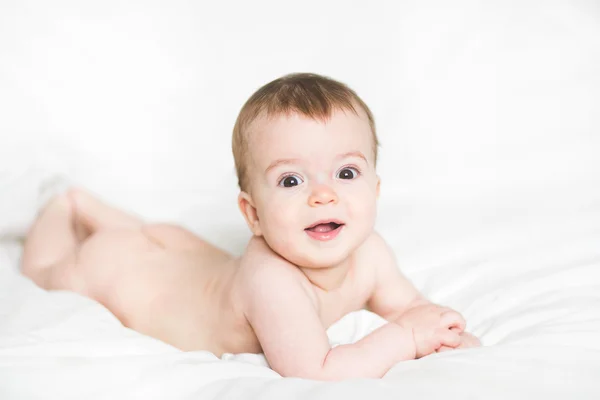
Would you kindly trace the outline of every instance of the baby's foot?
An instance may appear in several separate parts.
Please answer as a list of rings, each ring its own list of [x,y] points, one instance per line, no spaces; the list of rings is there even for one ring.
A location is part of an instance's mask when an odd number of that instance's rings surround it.
[[[77,187],[70,187],[65,193],[65,195],[69,201],[73,218],[73,230],[77,239],[80,243],[84,241],[90,236],[91,232],[86,226],[80,219],[80,215],[78,211],[79,205],[82,200],[89,196],[86,192],[81,189]]]
[[[29,277],[39,284],[43,283],[45,274],[44,270],[54,264],[76,244],[75,239],[68,240],[73,234],[70,228],[72,219],[72,205],[67,193],[61,193],[52,198],[38,213],[34,222],[32,223],[24,243],[25,245],[21,265],[21,270],[24,275]],[[58,241],[57,238],[63,238]]]
[[[49,204],[50,200],[65,192],[71,186],[65,173],[54,172],[33,166],[0,180],[0,238],[11,238],[22,239],[29,230],[41,211]]]
[[[73,211],[72,203],[69,197],[68,191],[59,193],[53,197],[44,205],[40,209],[37,214],[36,219],[32,225],[32,229],[41,219],[47,219],[51,216],[58,216],[62,219],[71,219]]]
[[[41,181],[38,191],[38,198],[37,202],[38,206],[38,210],[40,210],[48,205],[55,200],[59,203],[70,208],[72,204],[69,194],[71,190],[71,183],[65,175],[52,175]]]

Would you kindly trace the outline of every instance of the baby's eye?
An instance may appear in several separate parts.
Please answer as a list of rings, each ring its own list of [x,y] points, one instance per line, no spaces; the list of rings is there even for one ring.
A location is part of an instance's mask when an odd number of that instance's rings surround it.
[[[356,168],[350,167],[345,167],[339,171],[337,175],[337,178],[342,179],[347,179],[349,180],[357,178],[359,174],[359,172]]]
[[[288,175],[281,179],[278,184],[279,186],[288,187],[293,187],[303,183],[303,179],[296,175]]]

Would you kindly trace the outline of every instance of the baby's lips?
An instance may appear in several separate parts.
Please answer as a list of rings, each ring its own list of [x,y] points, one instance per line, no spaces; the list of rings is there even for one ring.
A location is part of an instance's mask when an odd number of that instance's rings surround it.
[[[305,228],[305,230],[310,230],[320,225],[332,224],[339,225],[337,226],[345,225],[343,221],[336,219],[324,219],[317,221]]]

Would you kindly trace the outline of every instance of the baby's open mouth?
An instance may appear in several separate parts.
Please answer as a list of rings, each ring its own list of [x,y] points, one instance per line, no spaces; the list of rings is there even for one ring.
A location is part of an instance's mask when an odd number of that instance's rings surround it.
[[[324,223],[318,223],[311,226],[305,229],[313,232],[324,233],[332,231],[338,228],[343,225],[342,223],[332,222],[326,222]]]
[[[313,239],[321,241],[326,241],[333,240],[338,234],[345,225],[343,222],[336,220],[321,220],[306,228],[305,227],[305,232]]]

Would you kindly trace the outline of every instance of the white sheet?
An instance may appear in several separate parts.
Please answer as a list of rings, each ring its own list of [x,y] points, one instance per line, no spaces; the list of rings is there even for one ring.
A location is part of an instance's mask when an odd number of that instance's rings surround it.
[[[545,273],[525,273],[472,300],[472,306],[464,311],[474,332],[481,336],[486,348],[435,355],[421,360],[402,363],[390,371],[382,381],[369,380],[329,384],[282,378],[261,364],[261,359],[253,355],[240,355],[224,362],[205,352],[184,353],[157,341],[123,328],[111,314],[94,302],[70,293],[46,293],[7,268],[12,262],[6,259],[2,262],[0,314],[3,322],[0,333],[0,393],[3,399],[20,398],[250,398],[330,398],[333,394],[355,399],[376,395],[384,398],[436,396],[502,398],[529,398],[543,395],[548,398],[596,398],[600,393],[597,380],[600,375],[600,346],[597,339],[600,326],[600,280],[591,281],[600,262],[597,252],[597,237],[595,243],[580,244],[564,251],[588,256],[568,264],[558,263]],[[329,330],[333,342],[341,343],[355,340],[370,330],[378,319],[365,311],[348,316]],[[458,290],[461,286],[454,283],[451,287]]]
[[[470,328],[483,339],[485,347],[479,349],[450,352],[399,364],[389,372],[383,380],[362,380],[328,384],[292,379],[283,379],[266,367],[258,355],[239,355],[220,360],[206,352],[183,353],[165,344],[123,328],[111,314],[97,303],[71,293],[48,293],[37,288],[29,281],[13,272],[14,261],[4,257],[0,277],[0,395],[2,399],[41,398],[254,398],[268,399],[289,398],[331,398],[334,394],[348,398],[421,398],[426,397],[525,398],[598,398],[600,369],[600,293],[598,235],[585,242],[541,248],[503,262],[489,260],[488,267],[474,274],[470,265],[456,268],[470,278],[471,290],[465,290],[463,277],[450,281],[443,278],[446,290],[455,292],[446,298],[449,304],[471,304],[462,309],[470,323]],[[332,343],[352,342],[370,331],[379,322],[378,317],[362,311],[347,316],[328,330]],[[498,282],[486,282],[486,271],[516,262],[529,263],[537,255],[549,261]]]
[[[595,1],[556,2],[537,0],[491,2],[399,1],[351,7],[345,2],[303,2],[303,8],[286,8],[276,1],[217,3],[159,1],[147,4],[109,0],[99,3],[31,0],[0,4],[0,356],[0,398],[203,398],[399,398],[600,399],[600,64],[600,12]],[[292,71],[315,71],[343,80],[359,92],[375,113],[381,142],[379,172],[383,181],[377,228],[394,248],[401,268],[429,298],[462,311],[472,331],[483,339],[484,348],[440,354],[396,365],[383,379],[325,383],[277,377],[258,355],[232,355],[221,360],[206,352],[182,353],[165,344],[123,328],[113,316],[95,302],[70,293],[45,293],[17,273],[19,242],[44,196],[38,193],[40,182],[60,171],[112,203],[149,219],[180,223],[230,252],[240,253],[250,235],[235,205],[236,188],[230,149],[230,131],[241,104],[261,83]],[[355,341],[382,322],[378,317],[363,311],[348,315],[328,331],[332,344]]]

